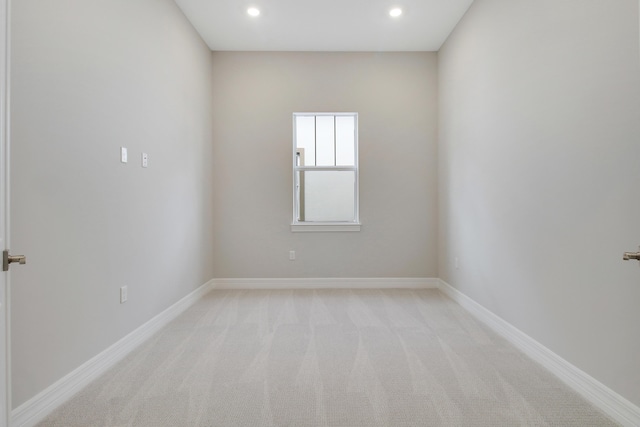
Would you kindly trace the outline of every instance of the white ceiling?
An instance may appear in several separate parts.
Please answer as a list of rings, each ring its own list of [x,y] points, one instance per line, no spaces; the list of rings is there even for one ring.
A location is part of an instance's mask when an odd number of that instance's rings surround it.
[[[184,13],[212,50],[249,51],[437,51],[474,0],[175,0]],[[401,7],[404,13],[398,18],[391,18],[388,12],[393,7]],[[250,17],[246,12],[249,6],[259,7],[261,14],[257,17]]]

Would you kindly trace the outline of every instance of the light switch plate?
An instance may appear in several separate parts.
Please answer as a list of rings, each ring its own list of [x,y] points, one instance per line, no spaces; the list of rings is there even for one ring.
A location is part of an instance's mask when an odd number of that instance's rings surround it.
[[[127,163],[128,160],[127,149],[126,147],[121,147],[121,162],[123,163]]]
[[[142,153],[141,158],[141,163],[143,168],[147,168],[148,166],[148,154],[146,153]]]

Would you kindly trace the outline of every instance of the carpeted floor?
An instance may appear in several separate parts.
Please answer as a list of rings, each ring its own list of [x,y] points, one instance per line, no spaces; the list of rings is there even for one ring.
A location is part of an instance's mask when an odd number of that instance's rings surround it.
[[[342,427],[407,426],[612,426],[616,424],[535,363],[472,318],[462,308],[436,290],[245,290],[241,291],[213,291],[132,354],[45,419],[39,426],[173,426],[338,426]]]

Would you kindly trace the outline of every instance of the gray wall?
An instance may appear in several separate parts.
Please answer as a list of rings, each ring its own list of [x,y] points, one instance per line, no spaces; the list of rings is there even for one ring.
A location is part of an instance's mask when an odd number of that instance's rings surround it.
[[[640,66],[637,0],[558,0],[476,0],[439,54],[439,209],[440,215],[439,276],[584,371],[638,405],[640,401],[640,343],[638,332],[640,321],[640,270],[636,262],[622,262],[622,252],[637,249],[640,237],[640,199],[637,192],[640,179]]]
[[[436,142],[437,66],[436,53],[249,53],[213,52],[214,141],[214,196],[216,207],[214,218],[215,243],[213,260],[216,277],[436,277],[437,199]],[[351,111],[359,113],[360,205],[362,231],[354,233],[291,233],[290,228],[292,217],[292,112],[332,112]],[[289,250],[297,250],[297,261],[288,261]]]
[[[212,265],[211,128],[211,54],[172,0],[68,0],[62,1],[22,0],[13,2],[12,111],[12,252],[27,254],[28,264],[12,270],[12,317],[13,407],[18,406],[213,277]],[[129,147],[129,164],[119,163],[119,146]],[[129,302],[119,305],[119,287],[129,286]],[[140,155],[143,150],[151,156],[149,169],[140,168]]]

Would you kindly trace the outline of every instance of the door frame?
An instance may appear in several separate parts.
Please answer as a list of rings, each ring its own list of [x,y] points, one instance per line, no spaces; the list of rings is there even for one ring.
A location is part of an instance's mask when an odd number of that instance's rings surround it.
[[[10,143],[9,121],[10,115],[9,111],[10,71],[10,0],[0,0],[0,136],[0,250],[9,249],[9,152]],[[11,391],[10,358],[10,295],[9,274],[0,272],[0,427],[9,427],[11,423]]]

